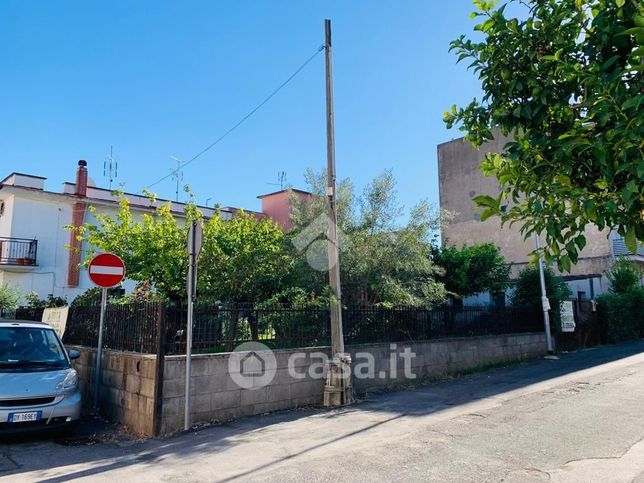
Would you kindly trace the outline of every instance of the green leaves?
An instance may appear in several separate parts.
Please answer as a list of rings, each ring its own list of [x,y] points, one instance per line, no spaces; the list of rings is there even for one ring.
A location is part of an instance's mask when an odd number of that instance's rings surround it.
[[[453,296],[464,297],[487,291],[494,293],[502,293],[509,284],[509,267],[506,261],[500,254],[499,248],[492,243],[486,243],[469,246],[465,245],[459,249],[454,246],[439,249],[435,247],[432,251],[432,258],[444,271],[438,278],[444,283],[446,288]]]
[[[450,47],[460,59],[473,61],[472,70],[481,82],[483,98],[461,108],[454,108],[444,117],[447,127],[458,126],[475,147],[481,146],[494,135],[509,135],[512,139],[498,155],[488,154],[481,166],[484,173],[497,178],[503,189],[500,198],[478,197],[474,201],[483,208],[481,220],[498,215],[504,223],[521,223],[524,233],[541,232],[545,234],[544,255],[558,262],[561,269],[570,269],[585,246],[584,228],[591,223],[601,230],[625,227],[619,232],[628,233],[629,245],[644,238],[644,79],[644,6],[639,2],[628,1],[582,0],[575,2],[544,2],[534,0],[526,2],[529,10],[524,17],[506,19],[501,10],[489,5],[478,5],[483,19],[475,29],[482,33],[483,41],[475,42],[462,35]],[[506,200],[511,209],[501,209]]]

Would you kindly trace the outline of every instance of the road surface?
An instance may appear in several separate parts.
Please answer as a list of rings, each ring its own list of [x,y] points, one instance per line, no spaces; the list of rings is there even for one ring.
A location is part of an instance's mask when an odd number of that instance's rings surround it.
[[[560,360],[542,360],[395,393],[374,396],[361,403],[346,409],[293,411],[242,420],[164,439],[102,443],[91,446],[62,446],[52,441],[32,440],[0,445],[0,481],[93,481],[127,482],[254,481],[384,481],[625,482],[644,483],[644,341],[623,345],[586,350],[562,356]]]

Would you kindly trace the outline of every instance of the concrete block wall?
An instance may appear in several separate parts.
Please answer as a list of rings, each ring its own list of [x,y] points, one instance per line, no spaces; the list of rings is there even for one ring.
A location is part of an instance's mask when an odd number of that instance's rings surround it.
[[[118,351],[104,350],[103,354],[101,390],[99,396],[100,413],[109,420],[121,423],[134,433],[150,436],[154,433],[155,376],[156,366],[156,356]],[[84,411],[88,412],[92,409],[95,379],[96,349],[77,346],[69,347],[80,351],[81,357],[74,362],[74,366],[79,375],[79,382],[83,398]]]
[[[369,344],[346,347],[355,364],[360,362],[359,352],[371,353],[375,360],[375,377],[367,379],[353,378],[354,391],[358,394],[381,391],[412,382],[416,380],[433,376],[441,376],[505,361],[529,359],[542,356],[547,353],[544,333],[527,333],[517,334],[445,339],[426,341],[397,343],[393,349],[390,344]],[[416,355],[411,360],[411,372],[417,378],[410,381],[404,374],[403,360],[399,355],[407,347]],[[396,361],[395,365],[391,363],[392,353]]]
[[[193,423],[204,423],[222,421],[280,410],[321,404],[323,397],[324,378],[313,378],[309,372],[311,365],[322,366],[321,359],[314,354],[324,353],[328,357],[330,353],[329,348],[305,348],[307,349],[277,350],[273,352],[276,359],[276,374],[270,384],[258,389],[244,389],[237,385],[230,376],[228,364],[230,353],[199,355],[193,355],[191,369],[192,417]],[[185,380],[185,356],[166,356],[164,374],[161,434],[168,434],[184,428]],[[302,376],[292,377],[288,369],[289,358],[295,353],[301,353],[305,356],[294,360],[295,371]]]
[[[324,384],[324,358],[331,356],[329,347],[273,351],[276,361],[276,375],[269,384],[263,387],[251,389],[242,388],[234,381],[229,370],[230,353],[194,355],[192,361],[192,423],[208,423],[261,414],[273,411],[322,404]],[[401,353],[408,347],[415,355],[411,361],[411,371],[418,379],[430,376],[439,376],[505,361],[526,359],[545,355],[545,336],[541,333],[518,334],[397,343],[393,349],[390,344],[370,344],[346,347],[354,362],[354,375],[356,366],[366,360],[360,353],[369,353],[374,361],[374,378],[365,379],[354,377],[353,384],[357,394],[381,391],[412,382],[406,378]],[[156,356],[105,350],[104,354],[102,384],[100,399],[101,413],[109,419],[125,425],[133,432],[147,435],[168,434],[184,429],[185,383],[185,356],[165,356],[162,387],[156,387]],[[75,362],[86,407],[91,408],[94,382],[95,349],[73,347],[81,352],[81,358]],[[391,360],[392,353],[396,360],[396,368],[392,371]],[[295,373],[289,370],[289,359]]]

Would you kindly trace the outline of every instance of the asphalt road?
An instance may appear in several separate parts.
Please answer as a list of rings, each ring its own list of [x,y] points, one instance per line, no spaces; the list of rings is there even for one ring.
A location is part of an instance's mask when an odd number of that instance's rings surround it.
[[[376,396],[349,408],[327,411],[293,411],[242,420],[164,439],[139,442],[130,440],[66,447],[52,441],[30,440],[0,446],[0,481],[108,481],[112,482],[163,481],[384,481],[625,482],[644,483],[644,341],[636,343],[600,348],[563,355],[560,360],[542,360],[410,390]]]

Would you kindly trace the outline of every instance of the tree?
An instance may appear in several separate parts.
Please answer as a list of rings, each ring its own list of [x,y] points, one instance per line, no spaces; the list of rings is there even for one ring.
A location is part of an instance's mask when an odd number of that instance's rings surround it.
[[[492,243],[465,245],[460,249],[453,245],[442,249],[434,247],[432,253],[434,262],[443,269],[443,273],[439,276],[439,280],[444,283],[447,290],[453,296],[461,298],[488,291],[494,294],[503,293],[508,286],[510,269],[498,247]]]
[[[211,218],[204,226],[204,244],[199,263],[199,289],[210,298],[227,302],[256,302],[264,300],[283,289],[283,282],[290,270],[292,263],[285,250],[285,235],[273,220],[266,218],[258,219],[254,216],[239,210],[231,220],[225,220],[218,216]]]
[[[172,214],[170,202],[163,204],[150,213],[144,213],[139,220],[133,216],[128,199],[123,196],[119,202],[119,208],[115,217],[108,213],[97,213],[94,207],[90,207],[90,212],[94,214],[96,223],[87,222],[82,227],[76,228],[70,226],[68,229],[75,230],[79,239],[88,245],[87,254],[91,255],[98,250],[116,254],[124,260],[127,272],[127,278],[141,283],[148,281],[164,296],[172,300],[180,300],[186,297],[185,291],[188,262],[186,251],[186,242],[188,223],[179,223]],[[190,203],[186,207],[185,214],[187,222],[202,218],[202,214],[197,210],[194,204]],[[89,255],[85,260],[85,266],[92,259]],[[155,198],[151,194],[151,203]]]
[[[122,197],[116,217],[106,213],[97,214],[92,208],[96,223],[88,223],[76,230],[81,240],[87,242],[89,255],[98,250],[111,252],[121,257],[125,262],[128,279],[136,281],[173,301],[180,301],[186,298],[186,280],[188,268],[186,242],[189,223],[195,220],[204,225],[204,243],[199,261],[199,291],[202,298],[221,301],[252,302],[266,298],[281,289],[281,279],[290,269],[290,262],[283,248],[284,235],[275,223],[268,219],[258,219],[241,211],[230,220],[224,220],[218,211],[207,222],[193,203],[187,203],[185,210],[185,222],[176,219],[172,212],[170,203],[162,204],[152,213],[144,213],[139,220],[133,216],[128,200]],[[89,264],[89,256],[84,263]]]
[[[344,302],[349,303],[392,305],[429,305],[444,302],[446,294],[444,286],[436,280],[438,270],[429,257],[432,239],[441,219],[427,202],[419,202],[409,213],[408,220],[402,224],[400,219],[404,212],[396,200],[395,181],[390,171],[386,171],[371,182],[360,196],[355,196],[352,185],[348,179],[339,183],[337,200],[340,237],[340,265]],[[292,219],[295,228],[290,238],[296,242],[307,227],[314,226],[320,216],[327,213],[325,173],[317,174],[309,170],[306,174],[306,179],[315,197],[311,200],[293,199],[293,214]],[[299,249],[294,251],[296,266],[293,283],[309,292],[328,294],[328,272],[311,268],[311,250],[318,251],[317,256],[321,261],[326,259],[326,240],[310,244],[301,254]],[[316,235],[324,235],[325,220]]]
[[[482,219],[498,214],[504,222],[520,222],[525,236],[545,232],[544,256],[549,260],[556,260],[560,269],[568,271],[586,244],[584,228],[589,223],[600,229],[616,229],[633,252],[639,240],[644,240],[644,46],[644,7],[639,0],[532,0],[507,2],[517,8],[526,7],[520,19],[505,15],[507,4],[496,7],[496,1],[474,1],[479,9],[471,15],[483,19],[475,28],[484,39],[477,43],[463,35],[450,44],[460,60],[468,59],[481,82],[483,97],[462,108],[454,107],[443,116],[448,128],[458,123],[476,148],[492,138],[495,129],[513,138],[500,153],[488,154],[481,166],[485,174],[496,176],[503,189],[498,197],[480,196],[473,200],[484,209]]]
[[[539,268],[529,266],[520,272],[517,278],[513,293],[511,297],[511,304],[514,306],[523,306],[538,309],[542,308],[541,300]],[[571,291],[563,278],[555,274],[549,266],[544,269],[544,275],[547,295],[551,307],[550,314],[551,328],[555,333],[558,332],[561,326],[561,310],[562,302],[568,299],[571,295]]]

